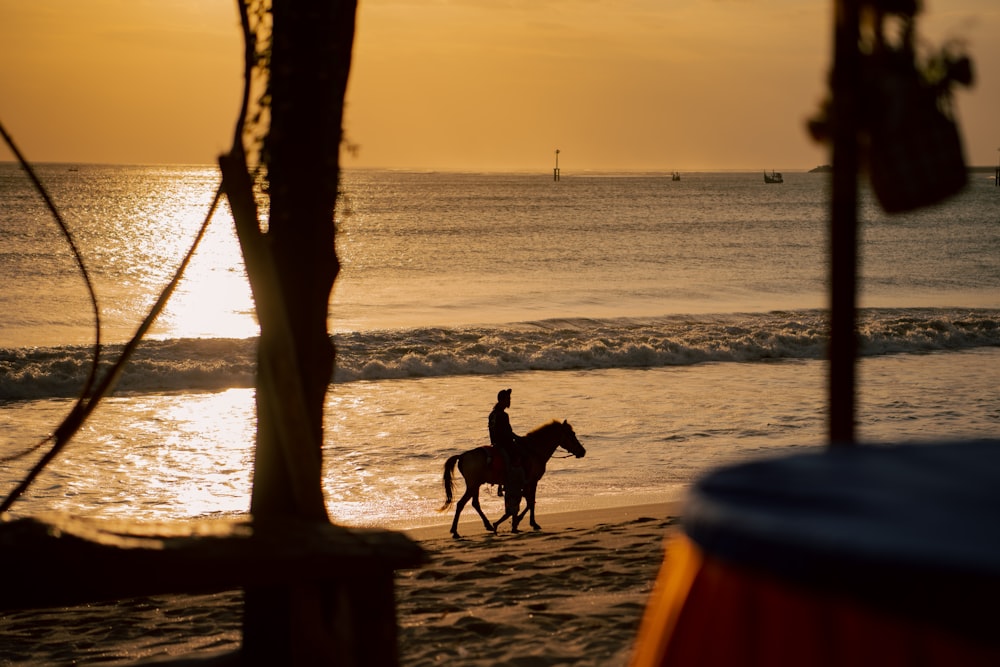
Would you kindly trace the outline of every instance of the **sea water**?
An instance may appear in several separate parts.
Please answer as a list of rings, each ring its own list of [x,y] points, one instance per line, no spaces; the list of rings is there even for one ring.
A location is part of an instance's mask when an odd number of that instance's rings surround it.
[[[785,172],[785,183],[766,185],[760,172],[661,174],[566,173],[558,183],[544,174],[345,171],[337,217],[337,251],[343,267],[332,295],[329,326],[339,353],[327,401],[323,482],[330,514],[339,524],[394,527],[446,524],[442,471],[447,457],[488,442],[486,419],[500,388],[513,388],[511,422],[519,434],[556,418],[571,422],[588,456],[553,459],[539,487],[539,521],[546,512],[679,499],[693,479],[716,465],[825,445],[829,175]],[[153,519],[240,515],[249,507],[255,423],[253,388],[257,323],[230,215],[221,207],[176,292],[139,349],[117,388],[12,509],[17,516],[55,509],[89,515]],[[870,443],[997,437],[1000,424],[1000,188],[974,173],[965,192],[943,204],[908,214],[886,216],[861,188],[858,437]],[[2,164],[0,179],[0,456],[28,450],[55,429],[70,409],[93,360],[94,311],[66,240],[16,164]],[[114,359],[166,284],[205,216],[220,177],[212,166],[146,167],[48,164],[38,170],[71,231],[96,288],[104,359]],[[7,494],[40,455],[41,450],[0,464],[0,493]],[[499,516],[502,500],[487,497],[485,511]]]

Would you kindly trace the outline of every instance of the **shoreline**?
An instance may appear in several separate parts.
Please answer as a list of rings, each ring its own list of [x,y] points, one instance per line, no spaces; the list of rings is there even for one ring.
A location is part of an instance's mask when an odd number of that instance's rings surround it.
[[[585,526],[589,523],[596,525],[600,524],[628,522],[644,516],[680,516],[684,501],[671,500],[628,504],[617,504],[606,506],[588,506],[573,510],[557,510],[550,513],[540,512],[536,518],[543,527],[543,532],[552,532]],[[446,513],[441,513],[443,518],[440,524],[429,525],[407,528],[391,528],[407,535],[420,543],[441,538],[453,540],[449,532],[454,511],[453,507]],[[473,539],[477,537],[491,537],[486,531],[474,509],[469,504],[463,511],[459,524],[459,529],[463,539]],[[510,532],[510,520],[498,529],[498,537]],[[527,515],[521,524],[523,534],[534,532],[528,524]],[[500,516],[492,517],[488,511],[488,515],[494,520]]]

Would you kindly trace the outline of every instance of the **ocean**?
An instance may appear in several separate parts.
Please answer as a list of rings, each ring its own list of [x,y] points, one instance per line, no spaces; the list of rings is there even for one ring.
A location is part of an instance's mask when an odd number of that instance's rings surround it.
[[[339,355],[327,402],[324,487],[331,518],[348,526],[450,526],[451,514],[443,513],[442,464],[451,455],[487,443],[487,418],[499,389],[512,388],[511,423],[518,434],[555,419],[570,421],[588,453],[585,458],[554,458],[539,486],[538,520],[553,512],[680,499],[694,478],[718,465],[825,445],[828,174],[785,172],[785,183],[766,185],[761,172],[670,173],[606,173],[520,174],[347,170],[342,175],[337,244],[342,267],[331,302],[330,325]],[[254,377],[256,321],[231,218],[223,205],[174,295],[117,387],[56,460],[12,508],[14,516],[49,511],[150,520],[239,515],[248,511],[254,436]],[[877,444],[997,437],[1000,427],[1000,187],[974,172],[964,193],[940,205],[907,214],[883,215],[865,187],[861,188],[858,439]],[[66,242],[18,166],[0,163],[0,457],[32,448],[65,418],[88,372],[94,337],[94,313]],[[74,235],[97,288],[106,360],[132,335],[194,238],[220,179],[213,166],[128,166],[44,164],[37,169]],[[0,493],[7,495],[41,453],[0,463]],[[483,509],[498,519],[503,501],[487,493]],[[479,523],[470,509],[462,519]]]

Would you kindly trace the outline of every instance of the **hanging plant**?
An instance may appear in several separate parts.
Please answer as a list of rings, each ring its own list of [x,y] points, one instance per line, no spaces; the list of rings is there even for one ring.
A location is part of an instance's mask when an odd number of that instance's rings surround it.
[[[958,43],[950,43],[922,58],[916,50],[916,16],[920,7],[912,0],[883,0],[867,8],[869,14],[868,33],[860,44],[861,70],[858,140],[863,164],[867,169],[875,195],[883,209],[890,213],[906,211],[936,203],[960,191],[966,184],[967,176],[961,138],[954,111],[953,93],[956,86],[972,86],[973,78],[972,62]],[[829,141],[831,134],[830,104],[826,103],[817,118],[810,122],[809,127],[816,140]]]

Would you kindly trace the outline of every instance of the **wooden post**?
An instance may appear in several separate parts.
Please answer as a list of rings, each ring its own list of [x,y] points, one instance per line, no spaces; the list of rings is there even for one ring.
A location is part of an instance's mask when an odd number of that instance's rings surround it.
[[[854,442],[855,402],[855,366],[857,350],[856,323],[857,243],[857,187],[859,156],[858,146],[860,61],[859,43],[860,23],[860,0],[835,0],[834,43],[834,62],[832,75],[833,165],[830,229],[830,336],[828,362],[829,401],[828,432],[830,446],[846,445]]]

